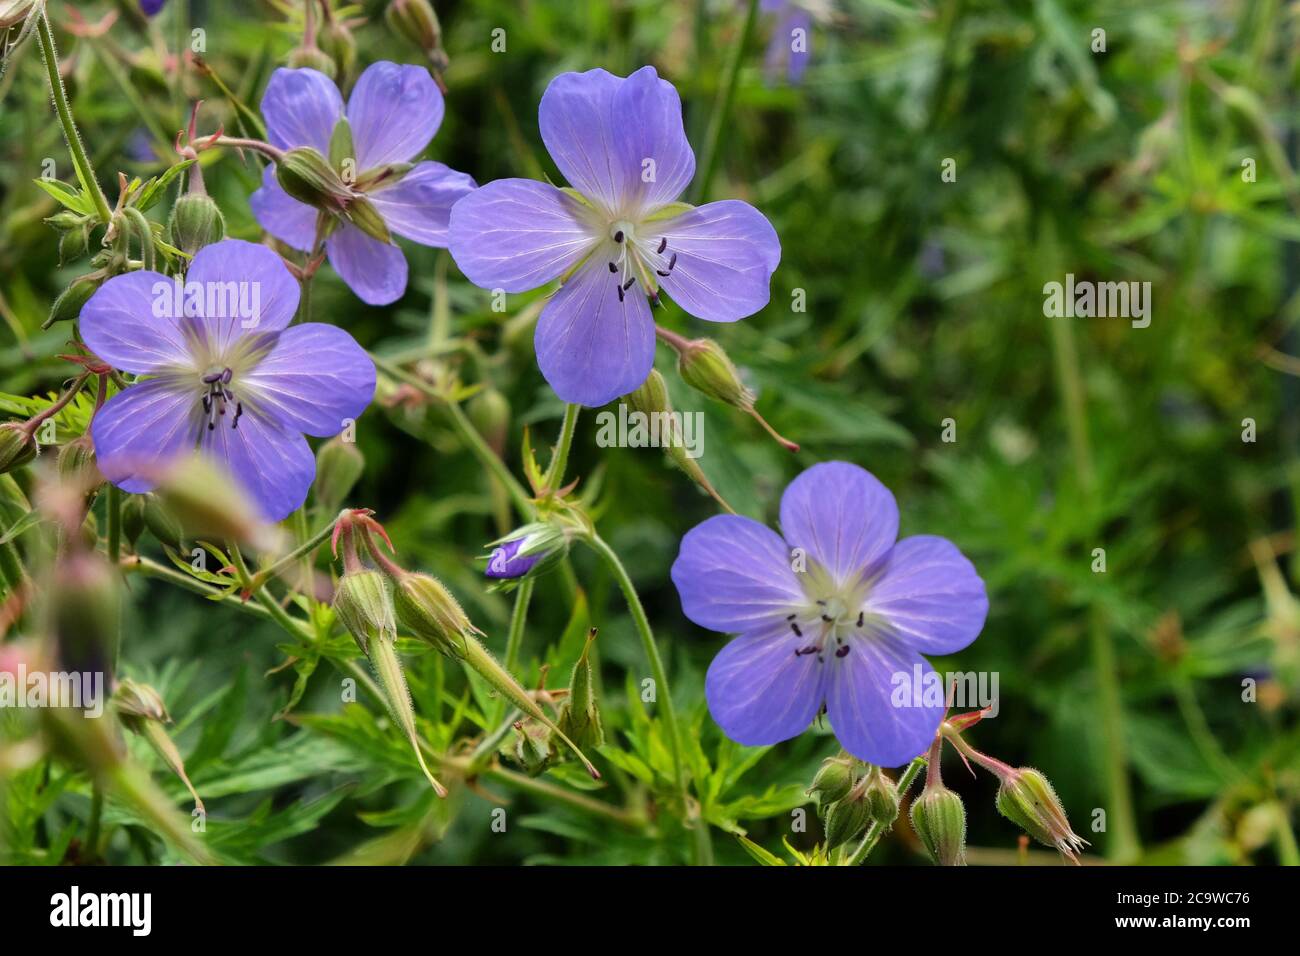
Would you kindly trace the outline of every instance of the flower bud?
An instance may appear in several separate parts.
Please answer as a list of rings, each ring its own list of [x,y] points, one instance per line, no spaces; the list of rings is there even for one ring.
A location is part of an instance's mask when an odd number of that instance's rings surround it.
[[[126,496],[122,504],[122,532],[125,540],[133,549],[146,526],[145,519],[146,496],[137,494]]]
[[[135,496],[141,499],[141,513],[144,525],[158,542],[174,550],[180,550],[183,546],[183,531],[175,516],[165,504],[154,494]]]
[[[356,641],[364,653],[369,654],[370,643],[376,638],[395,639],[396,629],[393,601],[385,577],[378,571],[369,568],[346,572],[339,581],[336,590],[333,605],[336,615]]]
[[[309,68],[324,74],[332,79],[336,78],[337,70],[335,60],[329,55],[317,47],[298,46],[289,52],[286,62],[289,68]]]
[[[276,177],[282,188],[294,199],[332,214],[340,214],[354,197],[354,193],[343,181],[339,174],[321,153],[310,147],[297,147],[286,152],[276,167]]]
[[[560,713],[559,726],[569,738],[582,747],[598,748],[604,744],[603,726],[595,697],[590,651],[596,635],[596,629],[592,627],[580,657],[573,670],[568,697]]]
[[[542,723],[530,719],[516,722],[514,726],[515,733],[514,737],[506,741],[501,750],[504,757],[522,767],[529,776],[538,776],[556,762],[558,754],[555,748],[551,729]]]
[[[196,808],[203,811],[204,805],[188,776],[179,750],[162,725],[171,722],[171,718],[159,693],[153,688],[127,678],[120,682],[113,695],[113,702],[122,724],[130,731],[144,737],[160,758],[184,784],[193,798]]]
[[[274,550],[280,537],[276,529],[265,522],[242,488],[220,467],[204,456],[195,455],[184,458],[163,470],[156,493],[159,500],[175,518],[186,538],[211,538],[237,541],[265,551]]]
[[[1043,774],[1033,768],[1023,767],[1003,775],[996,800],[998,810],[1040,843],[1054,848],[1076,863],[1077,854],[1088,842],[1072,831],[1064,809],[1050,783]]]
[[[104,281],[102,277],[88,279],[84,277],[73,282],[56,298],[46,319],[41,326],[45,330],[58,322],[78,319],[83,307]]]
[[[390,28],[415,44],[429,57],[435,68],[440,72],[446,69],[447,59],[441,44],[441,27],[436,13],[428,0],[392,0],[385,12],[385,18]]]
[[[505,396],[498,390],[489,386],[471,398],[467,404],[467,412],[476,429],[480,433],[491,448],[499,455],[503,452],[510,423],[511,411],[509,403]]]
[[[4,474],[23,466],[33,460],[38,452],[37,443],[22,422],[6,422],[0,425],[0,474]]]
[[[427,574],[408,572],[395,579],[394,600],[397,617],[404,629],[449,657],[463,658],[464,637],[475,629],[456,599],[439,580]]]
[[[65,553],[56,563],[51,572],[46,595],[46,627],[60,670],[104,675],[106,683],[110,680],[119,642],[122,595],[118,572],[97,552],[76,550]]]
[[[869,807],[864,799],[858,796],[851,795],[831,804],[827,810],[825,820],[826,849],[831,850],[855,838],[863,833],[870,821]]]
[[[333,62],[335,70],[331,75],[345,81],[351,74],[357,58],[357,44],[353,33],[342,21],[331,19],[318,36],[319,47]]]
[[[216,203],[204,193],[186,193],[179,198],[173,207],[169,223],[169,232],[172,245],[191,256],[200,249],[223,239],[225,235],[225,220]]]
[[[927,786],[922,793],[912,804],[910,814],[913,827],[934,862],[943,866],[962,866],[966,864],[965,855],[966,816],[963,802],[958,795],[940,784],[934,787]]]
[[[317,463],[316,477],[313,489],[317,505],[326,513],[337,512],[362,475],[365,465],[365,458],[354,442],[346,442],[339,435],[321,445],[316,457]]]
[[[811,785],[806,792],[817,800],[820,808],[824,808],[848,795],[854,783],[854,777],[851,761],[842,757],[831,757],[824,760],[813,779]]]
[[[64,444],[58,453],[57,462],[57,469],[61,479],[73,485],[88,494],[103,484],[105,480],[97,466],[94,446],[90,434],[84,434]]]
[[[688,343],[679,353],[678,370],[684,382],[711,398],[736,407],[747,410],[753,406],[754,393],[742,383],[736,368],[720,345],[712,339],[696,339]]]
[[[489,557],[485,573],[487,577],[502,580],[517,580],[526,577],[535,577],[551,569],[566,554],[569,544],[569,535],[563,527],[551,522],[534,522],[517,529],[499,541]]]
[[[864,781],[864,798],[867,803],[871,820],[885,828],[891,828],[899,813],[899,798],[896,783],[878,767],[873,765],[870,769]]]

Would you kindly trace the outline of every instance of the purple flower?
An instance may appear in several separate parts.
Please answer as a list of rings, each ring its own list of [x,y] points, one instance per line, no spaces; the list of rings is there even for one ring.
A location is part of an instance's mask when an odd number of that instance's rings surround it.
[[[193,259],[183,282],[148,270],[111,277],[90,299],[81,312],[80,329],[86,345],[108,364],[144,378],[115,396],[97,412],[90,425],[99,468],[106,478],[127,492],[140,493],[152,488],[161,465],[197,447],[220,462],[244,486],[267,520],[281,520],[302,505],[315,473],[315,460],[303,435],[334,436],[365,409],[374,393],[376,374],[372,361],[347,332],[328,324],[289,325],[299,304],[299,285],[270,248],[238,240],[227,240],[202,248]]]
[[[764,0],[763,9],[777,14],[777,20],[765,54],[764,69],[768,82],[774,82],[783,67],[788,81],[792,85],[799,84],[810,61],[812,17],[799,3],[788,0]]]
[[[425,149],[440,126],[444,111],[443,97],[426,69],[380,61],[367,68],[359,78],[346,107],[333,80],[313,69],[277,69],[269,82],[261,104],[270,143],[279,148],[310,147],[329,158],[335,129],[344,118],[350,127],[353,151],[355,186],[375,208],[391,232],[427,246],[447,247],[448,217],[453,204],[476,187],[472,178],[435,161],[418,162],[402,175],[401,169]],[[352,224],[342,223],[325,241],[330,264],[362,300],[373,305],[389,304],[404,295],[409,267],[400,248],[368,235]],[[263,172],[263,184],[249,200],[256,218],[266,231],[295,249],[311,251],[316,235],[318,210],[290,197],[277,182],[273,165]],[[376,184],[367,186],[368,174],[389,167]]]
[[[675,202],[695,175],[695,157],[684,133],[680,101],[676,90],[648,66],[623,79],[602,70],[561,74],[549,84],[539,107],[540,135],[571,190],[523,179],[499,179],[465,196],[451,211],[451,252],[460,268],[476,285],[520,293],[564,276],[564,284],[542,310],[535,333],[536,356],[543,375],[562,400],[596,407],[640,386],[653,365],[655,330],[650,306],[663,287],[685,311],[708,321],[731,322],[759,311],[769,300],[769,280],[780,259],[780,243],[769,221],[750,205],[739,201],[714,202],[695,208]]]
[[[980,633],[989,607],[984,585],[971,563],[947,539],[923,535],[897,540],[899,515],[893,495],[870,473],[852,464],[831,461],[810,467],[788,486],[781,500],[780,520],[784,538],[756,521],[733,515],[715,516],[687,533],[671,572],[687,617],[703,627],[738,635],[715,657],[706,677],[706,695],[712,715],[729,738],[746,745],[770,745],[799,735],[825,706],[833,729],[843,748],[860,759],[883,766],[898,766],[925,751],[943,716],[944,706],[923,691],[937,679],[922,653],[949,654],[968,646]]]
[[[506,541],[491,552],[484,574],[489,578],[510,579],[521,577],[534,567],[546,554],[541,552],[521,557],[516,555],[524,543],[524,539],[520,538]]]
[[[140,0],[140,10],[147,16],[152,17],[159,13],[167,0]]]

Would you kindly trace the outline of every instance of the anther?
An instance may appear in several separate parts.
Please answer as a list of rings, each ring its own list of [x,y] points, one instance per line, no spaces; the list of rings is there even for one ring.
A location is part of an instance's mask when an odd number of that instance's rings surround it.
[[[659,245],[656,251],[657,254],[662,254],[667,247],[667,241],[666,237],[662,237]]]
[[[835,654],[836,658],[844,658],[849,652],[851,645],[846,644],[836,649]]]
[[[608,262],[609,271],[612,273],[617,273],[618,270],[616,264],[612,261]]]
[[[860,628],[864,626],[864,611],[860,611],[857,620],[856,625]]]
[[[794,634],[799,637],[803,637],[802,632],[798,625],[798,624],[792,622],[790,626]]]
[[[624,240],[624,234],[622,230],[617,230],[614,235],[614,241],[617,243],[622,243]]]
[[[635,281],[635,278],[628,278],[622,285],[622,289],[625,291],[631,288]]]

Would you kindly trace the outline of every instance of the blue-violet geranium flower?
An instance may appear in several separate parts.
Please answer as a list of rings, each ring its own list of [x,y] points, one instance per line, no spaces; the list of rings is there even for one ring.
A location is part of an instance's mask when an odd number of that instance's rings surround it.
[[[90,428],[99,469],[108,480],[131,494],[149,491],[166,463],[197,448],[216,460],[246,489],[267,521],[281,520],[302,505],[314,477],[315,459],[303,435],[334,436],[365,410],[375,392],[376,374],[372,360],[347,332],[333,325],[309,323],[290,326],[299,303],[299,284],[271,248],[238,240],[225,240],[199,250],[189,266],[184,283],[155,271],[136,271],[109,278],[81,310],[80,331],[87,346],[106,363],[143,378],[108,401],[94,416]]]
[[[443,96],[425,68],[377,61],[361,74],[346,106],[333,79],[309,68],[275,70],[260,104],[271,145],[284,150],[308,146],[328,158],[339,122],[348,123],[355,169],[352,186],[374,207],[391,232],[427,246],[447,247],[448,217],[453,204],[476,187],[472,178],[435,161],[423,161],[405,169],[433,138],[444,116]],[[391,304],[404,294],[409,269],[401,248],[368,235],[351,223],[342,222],[327,236],[326,250],[330,263],[359,298],[371,305]],[[273,165],[263,172],[263,184],[249,199],[255,217],[267,232],[299,251],[312,251],[317,232],[318,210],[289,196],[277,181]]]
[[[858,758],[882,766],[898,766],[924,752],[939,727],[945,707],[918,689],[937,679],[921,654],[949,654],[968,646],[980,633],[989,607],[984,585],[970,561],[946,538],[924,535],[897,540],[899,516],[893,495],[870,472],[849,463],[827,462],[808,468],[787,487],[780,504],[781,536],[754,520],[734,515],[715,515],[687,533],[671,572],[687,617],[705,628],[739,635],[723,648],[707,670],[706,695],[711,714],[729,738],[746,745],[769,745],[800,735],[824,707],[841,746]]]
[[[770,278],[780,260],[780,242],[768,219],[747,203],[731,200],[692,207],[676,201],[694,176],[695,158],[683,128],[681,104],[677,91],[648,65],[624,79],[599,69],[558,75],[547,87],[539,107],[540,134],[550,154],[572,189],[516,178],[493,181],[462,198],[452,210],[450,250],[467,278],[484,288],[523,293],[563,276],[563,285],[542,310],[535,333],[536,356],[543,375],[562,400],[597,407],[642,385],[654,362],[655,329],[650,306],[665,289],[686,312],[709,321],[732,322],[756,312],[768,303]]]

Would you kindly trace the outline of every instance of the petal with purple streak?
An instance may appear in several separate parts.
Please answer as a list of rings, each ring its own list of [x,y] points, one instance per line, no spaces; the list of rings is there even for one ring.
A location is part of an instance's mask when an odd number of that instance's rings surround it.
[[[174,304],[175,281],[160,273],[148,271],[136,271],[109,278],[90,298],[82,308],[79,321],[80,333],[87,346],[100,358],[115,367],[134,374],[146,374],[169,368],[190,367],[192,363],[186,338],[173,314],[178,311]]]
[[[327,240],[326,245],[330,263],[351,289],[365,302],[371,305],[386,305],[398,300],[404,294],[407,282],[408,268],[404,254],[397,246],[380,242],[351,225],[344,225]]]
[[[793,606],[802,606],[807,602],[791,564],[789,548],[779,535],[753,519],[732,515],[715,515],[686,533],[670,574],[679,593],[684,614],[700,626],[725,633],[747,633],[772,625],[781,627],[794,636],[783,620]]]
[[[520,538],[504,542],[491,553],[485,572],[486,577],[500,579],[511,579],[523,576],[546,555],[540,552],[518,558],[517,554],[525,539]]]
[[[630,208],[649,212],[677,199],[690,183],[695,171],[695,157],[684,130],[680,97],[671,84],[659,78],[653,67],[646,66],[632,74],[620,84],[614,96],[613,109],[615,116],[629,118],[616,141],[618,160],[632,175],[626,177],[627,189],[625,201]]]
[[[653,363],[655,340],[654,324],[647,299],[634,288],[620,299],[617,278],[609,273],[606,262],[589,260],[562,286],[541,313],[535,332],[535,351],[542,374],[562,401],[597,407],[636,389],[647,378]]]
[[[616,117],[613,112],[616,93],[625,80],[602,69],[594,69],[584,73],[564,72],[551,81],[542,97],[539,107],[539,126],[542,139],[561,173],[570,184],[609,213],[618,213],[639,179],[640,167],[629,169],[622,161],[619,145],[627,124],[636,122],[636,117]]]
[[[475,190],[475,181],[469,176],[451,169],[441,163],[426,161],[418,164],[395,185],[368,193],[368,198],[393,232],[425,245],[445,248],[449,242],[449,221],[452,208],[461,199]]]
[[[258,409],[246,407],[235,428],[223,419],[212,429],[203,428],[202,448],[227,470],[251,496],[267,521],[281,521],[304,503],[315,473],[315,461],[310,448],[301,434],[281,427]]]
[[[238,239],[229,239],[204,247],[196,253],[186,274],[187,293],[193,283],[203,292],[198,312],[216,357],[227,357],[232,344],[246,335],[271,332],[285,328],[292,320],[299,305],[300,287],[279,256],[268,247]],[[190,301],[187,294],[187,314]]]
[[[347,110],[358,170],[364,172],[380,165],[409,162],[427,147],[441,123],[444,113],[444,99],[426,68],[418,66],[408,66],[382,61],[373,64],[362,73],[350,95]]]
[[[893,494],[870,473],[858,466],[843,462],[825,462],[810,467],[792,481],[783,494],[780,507],[781,530],[788,544],[805,549],[811,558],[831,573],[838,582],[849,582],[870,569],[887,554],[897,539],[899,516]]]
[[[937,678],[927,660],[894,638],[877,635],[867,639],[852,639],[849,652],[843,658],[827,659],[828,674],[826,696],[828,718],[839,742],[849,753],[869,763],[887,767],[897,767],[924,753],[937,731],[944,712],[942,685],[938,683],[938,699],[927,700],[926,691]]]
[[[107,480],[131,494],[152,490],[161,470],[172,460],[195,447],[201,427],[201,410],[198,396],[188,380],[169,374],[132,385],[108,401],[93,417],[90,428],[98,468]]]
[[[770,222],[752,206],[736,199],[704,204],[667,220],[647,222],[644,227],[667,240],[666,254],[675,255],[676,260],[669,274],[660,280],[664,288],[684,310],[702,319],[724,322],[734,321],[761,310],[769,301],[771,277],[780,260],[780,242]]]
[[[583,258],[598,242],[597,232],[585,206],[552,185],[523,179],[504,179],[488,183],[457,202],[451,213],[451,252],[462,272],[475,284],[488,289],[500,288],[507,292],[527,291],[557,278]]]
[[[376,382],[376,371],[372,360],[347,332],[335,326],[318,323],[294,325],[280,333],[272,350],[255,368],[241,377],[236,397],[272,415],[283,425],[317,437],[333,436],[343,430],[346,420],[355,420],[365,409],[373,396]]]
[[[261,111],[266,122],[268,141],[282,150],[308,145],[327,157],[333,130],[344,112],[342,98],[333,80],[318,71],[308,68],[290,69],[281,67],[273,73],[261,102]]]
[[[754,746],[774,744],[797,736],[806,729],[818,713],[824,698],[826,664],[819,663],[816,655],[796,655],[797,640],[787,629],[771,628],[752,634],[739,636],[727,644],[711,663],[706,676],[705,691],[710,713],[727,736],[738,743]]]
[[[958,652],[975,640],[984,625],[988,609],[988,599],[984,584],[970,561],[948,540],[935,536],[916,536],[902,539],[895,545],[868,595],[865,610],[884,619],[880,624],[909,646],[926,654],[946,654]]]
[[[318,216],[317,210],[290,197],[283,189],[276,178],[274,165],[269,165],[263,170],[262,186],[253,193],[249,200],[252,211],[259,224],[271,235],[299,251],[310,252],[315,238]]]

